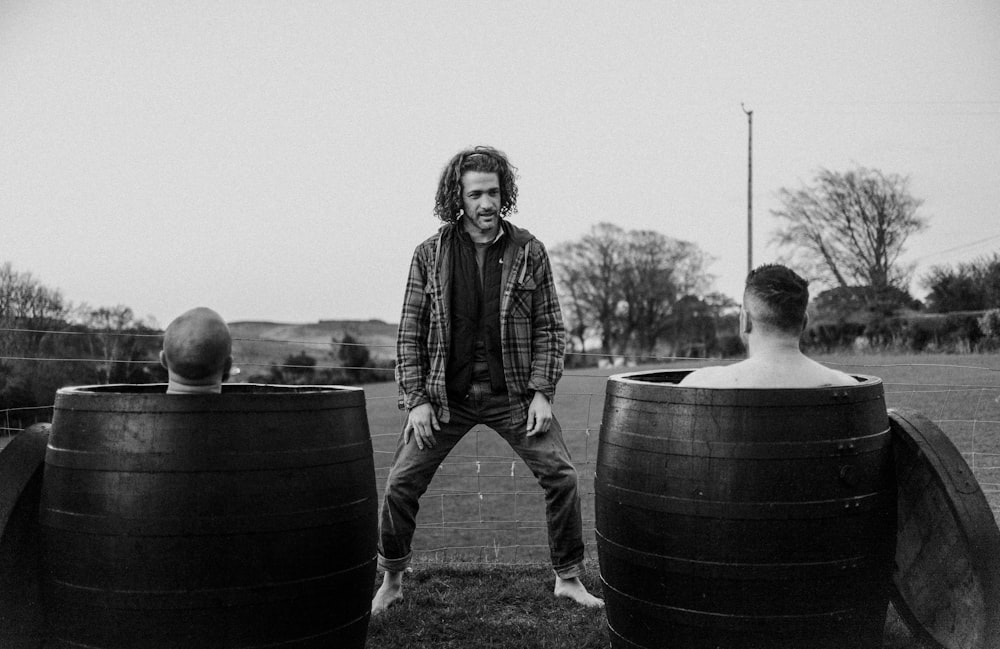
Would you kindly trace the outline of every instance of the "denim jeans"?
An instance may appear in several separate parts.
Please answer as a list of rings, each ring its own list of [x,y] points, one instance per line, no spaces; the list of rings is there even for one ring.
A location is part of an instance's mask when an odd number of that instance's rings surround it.
[[[546,516],[551,561],[557,576],[566,579],[583,574],[584,549],[580,503],[577,487],[577,473],[572,463],[558,423],[553,417],[549,431],[528,437],[526,433],[526,421],[512,422],[507,393],[493,393],[488,384],[474,382],[466,399],[449,401],[451,413],[449,423],[441,423],[441,430],[434,432],[436,445],[419,450],[413,438],[405,445],[401,433],[388,477],[380,515],[378,561],[381,570],[403,571],[412,557],[411,545],[420,498],[426,490],[437,469],[457,443],[475,424],[485,424],[502,436],[525,462],[545,492]]]

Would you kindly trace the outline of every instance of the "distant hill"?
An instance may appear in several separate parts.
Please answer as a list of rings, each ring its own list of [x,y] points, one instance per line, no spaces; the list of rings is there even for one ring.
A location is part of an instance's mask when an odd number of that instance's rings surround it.
[[[316,323],[298,324],[258,321],[228,322],[233,338],[233,349],[234,363],[237,367],[246,366],[242,371],[251,373],[264,372],[270,364],[279,363],[289,356],[304,352],[316,359],[319,365],[329,365],[337,353],[331,343],[333,339],[340,341],[347,335],[366,345],[374,361],[386,361],[394,358],[397,324],[376,320],[322,320]]]

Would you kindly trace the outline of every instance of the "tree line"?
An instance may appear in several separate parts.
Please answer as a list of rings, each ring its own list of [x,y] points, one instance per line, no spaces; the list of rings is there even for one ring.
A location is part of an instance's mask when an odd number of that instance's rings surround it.
[[[0,411],[52,405],[57,389],[69,385],[166,382],[168,376],[158,360],[163,330],[135,315],[132,309],[123,305],[95,308],[85,304],[75,306],[64,298],[60,291],[47,287],[29,272],[16,271],[9,262],[0,265]],[[291,355],[271,366],[268,372],[250,376],[247,380],[262,382],[355,384],[388,379],[392,374],[372,369],[377,366],[367,347],[348,334],[341,340],[332,339],[330,356],[347,368],[316,369],[316,359],[304,353]]]
[[[122,305],[94,308],[85,304],[76,306],[66,301],[58,290],[47,287],[29,273],[16,271],[9,262],[0,266],[0,409],[51,405],[56,390],[64,385],[98,383],[139,383],[166,380],[166,374],[156,361],[160,347],[159,330],[136,317],[130,308]]]
[[[341,339],[331,338],[331,347],[325,356],[340,365],[333,367],[320,367],[316,356],[304,351],[288,355],[281,363],[272,364],[267,372],[250,375],[246,380],[252,383],[265,383],[295,385],[334,385],[338,384],[355,385],[392,380],[393,376],[394,361],[380,362],[373,358],[370,349],[349,333],[345,333]]]
[[[994,254],[954,265],[941,265],[932,267],[922,280],[924,286],[930,290],[926,298],[927,309],[932,312],[943,313],[962,311],[981,311],[1000,307],[1000,254]]]
[[[710,290],[712,278],[705,269],[712,259],[694,243],[677,239],[649,230],[627,230],[610,223],[599,223],[579,240],[556,245],[551,252],[554,275],[558,286],[571,351],[585,352],[589,341],[599,341],[599,351],[610,356],[650,357],[657,353],[707,356],[722,351],[721,334],[735,341],[735,303],[728,297]]]
[[[925,303],[909,294],[915,265],[901,261],[909,238],[926,230],[929,220],[919,212],[922,201],[911,194],[907,177],[859,166],[843,172],[820,169],[811,182],[794,189],[782,188],[778,193],[779,206],[771,214],[779,222],[771,243],[780,251],[775,260],[789,266],[811,281],[813,320],[803,343],[829,351],[863,341],[870,347],[919,351],[936,347],[966,351],[1000,347],[992,323],[1000,317],[1000,285],[1000,257],[996,255],[955,266],[935,266],[918,282],[929,291]],[[626,231],[609,223],[598,224],[578,240],[553,247],[552,256],[572,349],[589,349],[612,356],[730,356],[744,353],[737,331],[735,302],[711,290],[711,277],[704,272],[711,259],[693,243],[676,240],[654,231]],[[964,316],[930,317],[968,311]]]
[[[860,167],[843,172],[820,170],[809,184],[778,191],[779,207],[771,212],[779,224],[772,242],[782,253],[776,258],[813,282],[812,324],[803,343],[830,351],[863,339],[872,347],[920,350],[949,346],[961,351],[1000,348],[1000,253],[952,266],[934,266],[919,281],[929,291],[923,303],[908,292],[915,266],[901,261],[908,239],[926,229],[929,220],[919,212],[922,201],[911,194],[907,177]],[[713,259],[693,243],[648,230],[630,230],[608,222],[598,223],[580,238],[553,246],[551,257],[567,330],[569,366],[587,362],[585,353],[650,360],[657,356],[735,356],[744,353],[737,328],[738,304],[714,290],[707,269]],[[6,263],[0,266],[0,409],[51,404],[55,389],[67,384],[165,381],[165,373],[156,361],[162,332],[122,305],[96,308],[70,305],[59,293]],[[348,335],[327,353],[343,367],[320,368],[315,357],[305,352],[290,355],[250,380],[289,383],[355,383],[388,379],[389,365],[377,368],[366,348]]]

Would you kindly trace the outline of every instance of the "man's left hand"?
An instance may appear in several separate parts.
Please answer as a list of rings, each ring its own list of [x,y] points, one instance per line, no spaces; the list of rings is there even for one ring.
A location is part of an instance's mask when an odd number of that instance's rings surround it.
[[[546,396],[540,392],[536,391],[528,410],[527,421],[527,436],[533,436],[539,433],[547,432],[551,426],[552,416],[551,404]]]

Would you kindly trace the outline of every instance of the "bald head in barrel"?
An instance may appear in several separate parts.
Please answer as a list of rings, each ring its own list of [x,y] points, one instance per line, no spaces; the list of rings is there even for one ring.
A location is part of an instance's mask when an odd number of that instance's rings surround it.
[[[728,366],[702,368],[687,375],[679,384],[683,386],[717,388],[813,388],[818,387],[856,385],[857,381],[849,375],[826,367],[806,357],[800,350],[800,337],[808,322],[807,309],[809,299],[808,282],[788,267],[778,264],[767,264],[752,270],[747,276],[742,309],[740,315],[741,335],[748,348],[748,359]]]
[[[229,328],[219,314],[207,307],[198,307],[181,314],[170,323],[165,331],[162,350],[160,354],[160,362],[168,371],[168,394],[197,393],[221,393],[221,383],[228,378],[232,363],[232,343]]]

